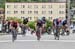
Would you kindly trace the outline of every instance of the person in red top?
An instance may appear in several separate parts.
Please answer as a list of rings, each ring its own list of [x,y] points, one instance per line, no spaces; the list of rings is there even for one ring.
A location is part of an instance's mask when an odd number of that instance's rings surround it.
[[[18,22],[16,21],[12,21],[12,27],[16,29],[17,29],[18,25]]]
[[[12,29],[12,41],[15,42],[13,41],[17,39],[17,32],[18,22],[16,21],[12,21],[12,25],[11,23]]]

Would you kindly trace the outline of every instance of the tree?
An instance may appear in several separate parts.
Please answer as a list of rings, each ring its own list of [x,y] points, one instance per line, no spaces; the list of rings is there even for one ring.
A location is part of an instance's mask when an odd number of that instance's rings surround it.
[[[75,0],[71,0],[71,7],[75,7]]]
[[[0,8],[4,8],[5,6],[5,0],[0,0]]]

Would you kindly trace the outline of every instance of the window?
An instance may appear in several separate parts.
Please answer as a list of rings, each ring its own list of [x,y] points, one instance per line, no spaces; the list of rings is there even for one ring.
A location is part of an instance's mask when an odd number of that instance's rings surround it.
[[[59,14],[64,14],[64,11],[59,11]]]
[[[7,8],[11,7],[9,6],[11,5],[7,5]]]
[[[7,14],[11,14],[11,12],[9,11],[7,11]]]
[[[19,11],[14,11],[14,14],[17,14],[18,12]]]
[[[48,17],[49,20],[53,18],[52,17]]]
[[[32,5],[28,5],[28,8],[32,8]]]
[[[42,11],[42,14],[46,14],[46,11]]]
[[[52,5],[48,5],[49,8],[52,8]]]
[[[21,11],[21,14],[25,14],[25,11]]]
[[[25,5],[21,5],[22,8],[25,8]]]
[[[14,8],[17,8],[18,6],[19,5],[14,5]]]
[[[49,15],[50,14],[54,13],[52,11],[48,11]]]
[[[31,21],[32,19],[32,17],[28,17],[30,18]]]
[[[60,19],[64,19],[64,17],[59,17]]]
[[[48,17],[49,19],[51,18],[49,17]]]
[[[38,8],[38,5],[34,5],[34,8]]]
[[[46,8],[46,5],[42,5],[42,8]]]
[[[34,17],[34,19],[37,19],[39,17]]]
[[[33,11],[28,11],[28,14],[31,14],[32,12]]]
[[[38,14],[38,11],[34,11],[34,14]]]
[[[21,19],[24,19],[24,16],[21,16]]]
[[[64,8],[64,5],[59,5],[59,8]]]

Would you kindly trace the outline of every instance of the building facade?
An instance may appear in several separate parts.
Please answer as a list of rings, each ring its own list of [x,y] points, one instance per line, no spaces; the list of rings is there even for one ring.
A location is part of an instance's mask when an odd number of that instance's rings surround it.
[[[0,8],[0,20],[3,20],[4,18],[4,9],[2,8]]]
[[[56,2],[54,2],[52,3],[5,3],[5,18],[7,19],[9,17],[14,17],[21,18],[28,17],[30,21],[33,21],[38,18],[45,17],[50,20],[52,20],[56,18],[58,18],[65,19],[66,15],[66,2],[60,2],[62,3],[58,2],[55,3]]]
[[[71,14],[71,23],[74,27],[75,25],[75,8],[72,8],[71,11],[70,16]]]

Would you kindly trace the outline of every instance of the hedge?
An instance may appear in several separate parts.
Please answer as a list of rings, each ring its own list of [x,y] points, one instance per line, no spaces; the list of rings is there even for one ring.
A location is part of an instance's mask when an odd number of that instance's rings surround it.
[[[46,23],[47,28],[50,27],[52,27],[53,23],[52,21],[47,20]]]
[[[9,20],[19,21],[17,22],[22,23],[22,19],[15,17],[9,17],[5,20],[11,21]]]
[[[35,23],[37,22],[31,21],[29,23],[28,21],[28,26],[31,28],[35,30]]]

